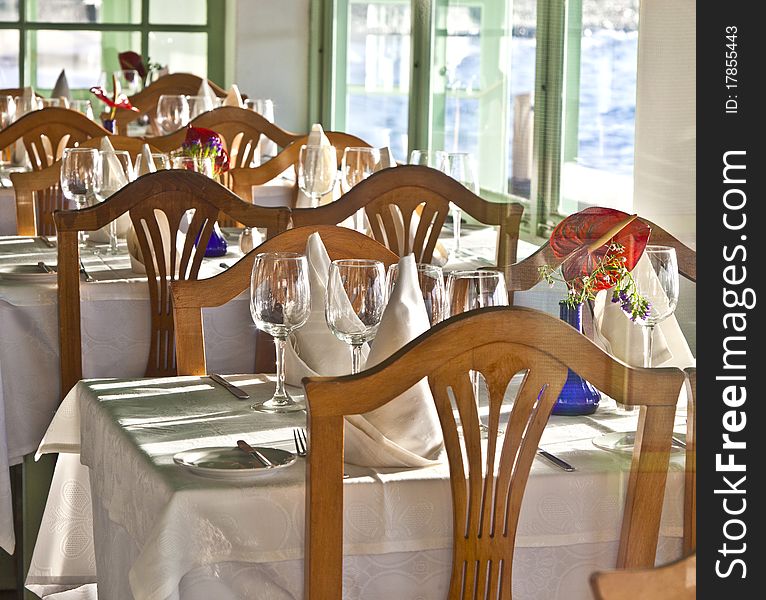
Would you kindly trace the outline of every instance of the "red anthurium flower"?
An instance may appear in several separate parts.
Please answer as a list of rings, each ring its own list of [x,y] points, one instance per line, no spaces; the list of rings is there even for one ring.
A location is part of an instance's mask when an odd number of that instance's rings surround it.
[[[206,128],[196,127],[190,125],[187,129],[184,145],[199,143],[203,145],[208,144],[212,146],[217,147],[221,145],[220,136],[214,131]]]
[[[136,112],[140,112],[139,109],[133,106],[125,94],[119,94],[116,100],[111,99],[103,88],[99,86],[91,87],[89,91],[93,94],[108,106],[113,109],[119,108]]]
[[[118,58],[121,68],[125,70],[136,70],[141,78],[145,78],[147,74],[147,70],[145,66],[142,58],[138,53],[131,51],[126,51],[118,54]]]
[[[650,227],[638,219],[630,221],[631,215],[614,209],[598,207],[592,207],[566,217],[553,231],[550,238],[550,246],[555,256],[562,260],[562,274],[566,282],[576,286],[580,277],[590,276],[607,253],[623,257],[625,267],[629,272],[635,267],[647,244],[650,233]],[[616,284],[608,273],[599,275],[596,290],[607,289]],[[596,248],[591,247],[618,227],[615,233],[607,238]],[[619,244],[622,248],[621,252],[610,251],[611,244]],[[627,225],[619,229],[620,224],[628,221]]]

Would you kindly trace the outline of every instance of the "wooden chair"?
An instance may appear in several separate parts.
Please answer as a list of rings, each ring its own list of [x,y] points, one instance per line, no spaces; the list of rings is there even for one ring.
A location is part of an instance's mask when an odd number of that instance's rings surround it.
[[[418,262],[431,263],[439,235],[448,215],[450,201],[481,223],[499,227],[497,249],[497,264],[502,265],[515,263],[523,206],[518,203],[495,203],[484,200],[441,171],[423,166],[405,165],[390,169],[381,170],[355,186],[335,202],[316,208],[294,209],[292,215],[294,226],[317,224],[340,223],[363,208],[366,212],[374,238],[402,256],[413,251]],[[413,215],[417,210],[419,215],[414,237],[410,233],[413,228]]]
[[[46,235],[55,235],[56,231],[52,216],[54,211],[64,209],[67,203],[60,188],[61,159],[38,171],[11,173],[10,178],[13,184],[16,200],[17,235],[27,236]],[[134,159],[141,152],[144,142],[140,139],[117,135],[111,135],[109,139],[115,150],[127,150]],[[86,140],[78,145],[82,147],[99,148],[102,140],[98,137]],[[159,152],[155,147],[152,151]]]
[[[202,174],[186,171],[165,170],[143,176],[120,190],[103,203],[78,211],[58,211],[54,213],[58,239],[58,287],[62,391],[64,395],[82,376],[80,318],[80,300],[77,232],[99,229],[128,211],[137,236],[147,275],[151,307],[151,340],[146,376],[170,376],[176,373],[174,350],[174,325],[168,285],[177,279],[197,279],[204,252],[208,242],[215,223],[222,212],[252,227],[265,227],[269,238],[288,227],[289,213],[288,209],[258,207],[242,201],[218,183]],[[179,256],[175,241],[181,219],[191,208],[195,211]],[[167,220],[171,243],[165,248],[156,212],[163,212]]]
[[[263,243],[225,271],[209,279],[190,281],[175,281],[171,287],[175,323],[176,357],[179,375],[203,375],[207,374],[202,323],[202,309],[224,305],[250,287],[250,278],[255,256],[262,252],[293,252],[304,253],[308,237],[315,232],[319,233],[331,259],[354,258],[366,258],[379,260],[387,266],[398,261],[398,257],[383,246],[366,236],[347,228],[335,226],[309,226],[286,231]],[[268,336],[261,336],[256,349],[256,372],[274,372],[274,357],[273,346],[268,343]]]
[[[24,88],[20,88],[6,88],[0,89],[0,96],[22,97],[24,93]],[[44,97],[35,91],[35,96],[38,98],[42,98]]]
[[[641,405],[618,554],[617,567],[644,567],[654,564],[670,452],[675,406],[684,377],[676,368],[635,369],[612,358],[564,322],[538,311],[515,307],[498,307],[467,312],[439,323],[381,363],[354,376],[305,378],[310,450],[306,466],[305,561],[305,596],[308,600],[342,598],[344,416],[362,414],[377,409],[427,377],[441,424],[450,470],[453,512],[453,562],[449,599],[463,598],[462,589],[475,590],[468,597],[510,599],[515,535],[525,486],[543,429],[570,368],[625,405]],[[482,457],[482,441],[469,370],[481,371],[489,391],[489,431],[498,432],[501,405],[510,380],[517,372],[527,371],[512,407],[501,448],[492,433],[487,443],[486,457]],[[462,443],[452,405],[452,395],[462,423]]]
[[[697,381],[696,374],[696,368],[691,367],[684,370],[686,375],[687,399],[687,415],[685,461],[684,528],[683,549],[684,555],[696,551],[696,385]]]
[[[286,147],[276,156],[260,166],[253,168],[246,168],[240,167],[232,169],[229,173],[231,180],[231,188],[234,193],[245,199],[252,199],[252,187],[256,185],[263,185],[278,177],[288,169],[293,168],[296,174],[296,182],[294,186],[292,202],[293,207],[298,194],[297,179],[297,168],[301,146],[307,143],[308,136],[302,136]],[[355,136],[341,132],[324,132],[330,142],[336,149],[338,163],[339,167],[346,147],[370,147],[370,144]],[[336,224],[327,222],[325,224]]]
[[[148,113],[150,121],[154,125],[154,115],[160,96],[166,94],[189,95],[196,95],[202,83],[202,77],[188,73],[173,73],[163,76],[141,91],[130,97],[131,104],[140,110],[138,112],[123,110],[117,110],[115,121],[115,133],[127,134],[127,125]],[[219,98],[224,98],[227,91],[208,79],[209,86]],[[106,113],[101,116],[106,118]]]
[[[4,149],[18,140],[22,139],[33,170],[40,170],[51,165],[60,158],[64,148],[68,146],[74,146],[90,138],[109,135],[108,131],[82,114],[72,110],[56,107],[50,107],[28,113],[0,132],[0,149]]]
[[[201,114],[192,121],[191,125],[210,129],[221,135],[224,146],[229,153],[231,169],[240,168],[249,168],[254,156],[253,154],[262,135],[275,142],[280,148],[288,147],[294,140],[302,138],[301,134],[297,134],[286,131],[270,122],[266,118],[252,110],[236,107],[223,106]],[[186,129],[182,128],[176,132],[163,136],[146,138],[147,141],[164,152],[169,152],[180,148],[186,136]]]
[[[607,571],[594,573],[591,577],[591,586],[596,600],[696,600],[696,552],[681,560],[655,568]]]

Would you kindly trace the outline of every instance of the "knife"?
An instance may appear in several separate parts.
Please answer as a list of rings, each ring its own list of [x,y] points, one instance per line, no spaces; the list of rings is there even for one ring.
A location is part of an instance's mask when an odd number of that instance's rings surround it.
[[[51,241],[47,236],[40,236],[40,240],[48,247],[51,248],[56,248],[56,246],[55,242]]]
[[[242,389],[232,384],[226,380],[220,375],[216,373],[209,374],[210,379],[224,387],[228,391],[238,398],[242,400],[246,400],[250,397],[248,393]]]
[[[574,467],[565,461],[554,455],[538,447],[537,453],[565,471],[570,472],[576,471],[575,467]]]
[[[48,273],[56,273],[56,270],[49,266],[43,261],[38,261],[38,266],[43,272]]]
[[[267,458],[259,451],[251,446],[243,440],[238,440],[237,445],[239,449],[256,457],[265,467],[270,468],[274,466],[272,462]]]

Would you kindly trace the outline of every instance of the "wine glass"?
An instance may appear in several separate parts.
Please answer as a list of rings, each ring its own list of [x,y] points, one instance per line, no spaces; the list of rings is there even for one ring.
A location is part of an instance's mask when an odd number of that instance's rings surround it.
[[[443,153],[440,168],[441,170],[462,184],[475,194],[479,194],[479,187],[477,175],[477,171],[474,158],[470,153],[462,152]],[[453,221],[453,232],[456,255],[461,252],[460,245],[461,223],[462,210],[451,202]]]
[[[385,306],[386,297],[385,290],[385,273],[383,264],[379,261],[362,259],[342,259],[331,262],[329,271],[325,311],[326,320],[335,337],[352,346],[352,373],[358,373],[361,369],[361,347],[376,336]]]
[[[311,198],[311,207],[318,207],[320,198],[333,190],[337,175],[337,155],[335,147],[331,145],[303,145],[299,152],[298,175],[299,189]]]
[[[442,269],[438,266],[425,263],[417,263],[417,269],[418,281],[429,318],[430,324],[433,325],[445,319],[447,307],[445,283]],[[398,278],[398,264],[394,263],[388,269],[386,278],[387,298],[390,299]]]
[[[447,283],[448,315],[453,316],[471,310],[488,307],[508,305],[508,295],[503,273],[495,271],[454,271],[449,274]],[[480,387],[479,373],[471,370],[470,375],[476,401],[478,404]],[[490,429],[480,421],[479,426],[482,437],[487,438]]]
[[[247,99],[243,100],[243,107],[259,114],[273,124],[275,120],[274,104],[273,99],[259,98],[257,99]],[[278,148],[276,142],[261,134],[255,155],[259,158],[261,164],[278,154]]]
[[[166,134],[171,133],[185,126],[190,121],[190,112],[189,103],[187,97],[183,95],[161,95],[158,101],[156,112],[156,121],[161,133]]]
[[[71,100],[69,103],[69,108],[84,115],[91,120],[95,120],[94,118],[94,114],[90,100],[84,99],[86,100]]]
[[[310,316],[310,296],[308,272],[308,264],[305,256],[297,253],[261,253],[256,256],[251,277],[251,314],[257,328],[273,336],[276,349],[276,388],[272,398],[261,404],[253,405],[251,409],[269,412],[288,412],[305,409],[305,404],[294,400],[288,393],[285,387],[284,353],[287,336],[296,329],[304,325]]]
[[[146,173],[154,171],[166,170],[171,168],[170,157],[164,153],[151,153],[150,157],[154,170],[146,164],[147,160],[144,154],[142,153],[137,156],[135,167],[136,176],[139,173]]]
[[[446,156],[446,152],[442,151],[414,150],[410,153],[409,164],[416,165],[427,166],[433,168],[441,169],[441,168]]]
[[[103,202],[128,183],[135,179],[135,174],[130,155],[127,151],[100,151],[101,175],[102,182],[98,198]],[[110,253],[114,255],[118,253],[117,224],[117,219],[113,219],[109,224]]]
[[[677,305],[679,296],[679,274],[675,249],[671,247],[654,245],[647,245],[644,253],[652,268],[640,269],[635,269],[633,275],[637,288],[638,293],[649,301],[649,307],[646,314],[635,319],[642,327],[644,346],[644,357],[643,366],[647,368],[652,367],[652,348],[654,327],[659,323],[673,314]]]
[[[101,185],[101,158],[98,149],[82,148],[64,148],[61,161],[60,182],[63,195],[69,200],[73,202],[78,210],[86,208],[88,196],[99,192]],[[86,235],[84,231],[78,231],[79,246],[84,247],[86,242]]]
[[[223,104],[221,98],[213,98],[206,96],[187,96],[187,100],[189,105],[189,119],[192,120],[204,113],[219,107]]]
[[[341,189],[342,193],[346,193],[354,186],[370,176],[379,167],[381,158],[379,149],[368,147],[347,147],[344,151],[341,164]],[[359,209],[355,216],[355,229],[361,232],[365,231],[364,221],[365,209]]]

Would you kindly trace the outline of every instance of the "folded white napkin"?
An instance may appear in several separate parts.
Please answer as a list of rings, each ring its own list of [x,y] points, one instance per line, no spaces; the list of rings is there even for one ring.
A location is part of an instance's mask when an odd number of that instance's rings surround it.
[[[136,174],[137,177],[150,173],[156,172],[156,166],[153,159],[151,150],[148,144],[143,144],[141,152],[141,165]]]
[[[594,304],[594,327],[597,342],[609,353],[632,366],[643,366],[643,334],[641,325],[631,322],[617,303],[611,303],[612,290],[600,291]],[[671,366],[682,368],[696,365],[696,361],[674,315],[672,315],[654,327],[652,355],[654,367]],[[634,276],[645,273],[653,274],[649,259],[644,255],[639,260],[633,272]]]
[[[327,204],[331,202],[339,196],[340,184],[339,178],[337,178],[337,164],[328,158],[320,167],[323,177],[330,178],[336,178],[336,183],[334,189],[320,198],[319,205]],[[321,124],[314,124],[309,134],[306,145],[311,146],[330,146],[331,144],[324,132]],[[299,189],[296,204],[296,208],[311,208],[311,198]]]
[[[206,78],[202,78],[201,84],[197,93],[197,96],[205,99],[210,101],[212,107],[217,99],[217,97],[215,93],[210,86]]]
[[[223,106],[227,106],[242,107],[243,103],[240,92],[236,84],[232,84],[228,91],[226,96],[223,102]]]
[[[66,75],[63,68],[57,79],[53,89],[51,93],[51,98],[64,98],[68,101],[71,100],[70,90]]]
[[[105,199],[129,183],[128,179],[124,172],[122,166],[115,156],[111,154],[102,167],[103,178],[101,191],[100,195]],[[117,237],[126,237],[128,232],[131,228],[131,223],[129,214],[127,212],[117,218]],[[90,233],[89,238],[93,241],[99,243],[109,243],[109,225]],[[108,136],[101,137],[100,148],[101,152],[109,153],[114,153],[114,148]]]

